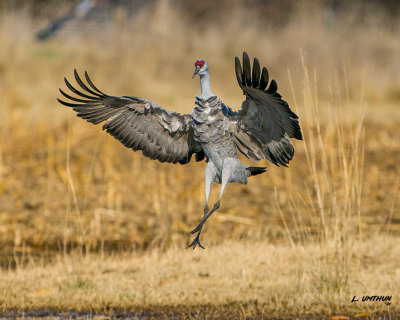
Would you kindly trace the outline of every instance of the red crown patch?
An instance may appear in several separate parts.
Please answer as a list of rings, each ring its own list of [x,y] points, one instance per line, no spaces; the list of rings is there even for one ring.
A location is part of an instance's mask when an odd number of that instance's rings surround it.
[[[205,61],[203,60],[198,60],[195,62],[195,66],[203,67],[205,65]]]

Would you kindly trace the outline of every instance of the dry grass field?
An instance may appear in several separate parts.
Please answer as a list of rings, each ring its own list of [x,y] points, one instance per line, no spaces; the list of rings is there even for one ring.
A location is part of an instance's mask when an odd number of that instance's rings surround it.
[[[385,314],[392,319],[400,317],[399,297],[400,293],[400,174],[400,28],[395,18],[378,7],[351,7],[332,17],[318,4],[299,6],[288,22],[278,26],[253,10],[236,4],[222,20],[215,19],[198,25],[169,3],[160,1],[156,6],[144,11],[133,21],[120,21],[113,37],[104,39],[62,38],[40,43],[34,40],[32,30],[37,30],[37,24],[24,10],[0,11],[0,312],[43,309],[106,312],[116,310],[154,313],[154,317],[185,318],[317,318],[335,315],[380,317]],[[296,154],[288,169],[269,165],[265,174],[250,179],[248,186],[230,184],[225,192],[221,208],[208,222],[202,235],[206,250],[186,250],[190,231],[203,215],[205,163],[191,163],[184,166],[157,163],[127,149],[102,130],[75,117],[72,111],[56,102],[65,75],[72,80],[74,67],[81,72],[86,70],[100,90],[113,95],[132,95],[150,98],[169,109],[189,114],[194,105],[194,96],[199,93],[198,79],[191,80],[194,61],[201,57],[209,61],[213,91],[231,108],[238,109],[244,99],[234,76],[234,55],[240,56],[244,50],[258,58],[278,83],[279,91],[300,118],[304,141],[294,141]],[[351,303],[352,296],[392,295],[391,305],[380,302]],[[220,187],[214,187],[211,197],[216,198]]]

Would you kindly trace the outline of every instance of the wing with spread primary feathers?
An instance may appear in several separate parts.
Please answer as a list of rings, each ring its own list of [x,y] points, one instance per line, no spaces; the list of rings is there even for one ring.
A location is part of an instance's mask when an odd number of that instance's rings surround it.
[[[196,160],[200,161],[205,157],[200,144],[193,139],[193,129],[191,125],[191,116],[187,114],[181,114],[167,110],[147,99],[127,96],[117,97],[106,95],[95,87],[85,71],[86,84],[83,82],[75,70],[74,73],[76,81],[82,90],[78,91],[64,78],[66,85],[77,97],[70,96],[60,89],[61,94],[72,102],[67,102],[57,99],[62,104],[69,107],[76,111],[78,116],[94,124],[98,124],[107,120],[103,128],[128,148],[135,150],[141,150],[144,156],[164,162],[187,164],[195,152]]]
[[[268,70],[264,67],[261,74],[259,61],[255,58],[252,71],[249,58],[246,52],[243,53],[243,72],[239,58],[235,57],[235,65],[237,80],[247,99],[242,104],[242,110],[235,112],[226,107],[226,113],[233,125],[233,132],[235,143],[240,152],[248,158],[252,160],[260,160],[265,158],[276,165],[281,165],[286,166],[293,157],[294,151],[290,138],[302,139],[302,135],[298,120],[298,116],[291,111],[287,102],[281,99],[281,95],[277,91],[277,83],[273,79],[266,90],[269,79]]]

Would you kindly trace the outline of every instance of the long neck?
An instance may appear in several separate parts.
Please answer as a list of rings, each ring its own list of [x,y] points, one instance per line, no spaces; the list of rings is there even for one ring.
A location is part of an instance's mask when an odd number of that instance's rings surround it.
[[[205,100],[209,98],[214,95],[211,90],[210,85],[210,79],[209,72],[206,73],[200,76],[201,94],[201,98]]]

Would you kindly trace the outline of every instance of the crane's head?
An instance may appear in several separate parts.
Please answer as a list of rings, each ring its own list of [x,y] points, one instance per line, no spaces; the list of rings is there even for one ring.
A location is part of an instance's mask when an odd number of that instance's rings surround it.
[[[197,74],[200,76],[204,75],[204,74],[208,73],[208,65],[206,61],[202,59],[200,59],[195,62],[195,70],[192,77],[193,79]]]

